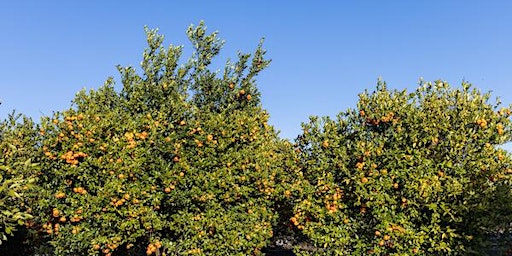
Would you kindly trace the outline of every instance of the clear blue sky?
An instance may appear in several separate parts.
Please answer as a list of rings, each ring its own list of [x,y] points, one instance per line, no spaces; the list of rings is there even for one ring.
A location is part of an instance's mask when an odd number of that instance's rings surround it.
[[[415,89],[420,76],[428,81],[442,79],[458,86],[464,79],[485,91],[491,90],[507,104],[512,102],[512,1],[270,1],[7,1],[0,2],[0,98],[3,103],[0,107],[0,115],[2,119],[13,109],[38,119],[42,115],[51,115],[52,111],[67,109],[75,93],[82,88],[97,88],[110,76],[117,77],[116,64],[139,66],[145,44],[144,25],[159,29],[166,37],[166,44],[188,45],[185,35],[185,28],[204,19],[210,30],[218,30],[227,43],[221,58],[223,63],[227,57],[235,58],[237,49],[250,53],[257,45],[261,36],[266,38],[265,47],[273,63],[257,80],[263,95],[263,106],[271,113],[271,122],[280,130],[283,137],[294,138],[300,131],[300,123],[306,121],[310,115],[333,115],[355,105],[358,93],[367,88],[373,89],[379,76],[391,87]]]

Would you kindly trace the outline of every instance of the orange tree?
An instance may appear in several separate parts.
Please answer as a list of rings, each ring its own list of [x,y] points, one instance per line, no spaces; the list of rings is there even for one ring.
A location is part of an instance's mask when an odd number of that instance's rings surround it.
[[[7,240],[9,236],[13,236],[15,231],[20,229],[23,225],[31,225],[31,209],[28,204],[28,195],[34,183],[34,179],[33,175],[37,168],[32,162],[36,156],[33,149],[35,147],[37,134],[34,123],[28,118],[12,113],[7,119],[0,122],[0,236],[1,240]],[[7,244],[3,244],[2,249],[7,247],[11,242],[11,237]],[[15,238],[15,240],[20,239],[21,235]]]
[[[260,96],[255,84],[255,76],[269,64],[260,45],[253,55],[240,54],[237,62],[227,64],[223,74],[210,71],[211,59],[219,53],[222,43],[215,33],[208,34],[203,23],[196,27],[190,27],[187,34],[196,52],[187,62],[179,64],[182,48],[176,46],[162,47],[163,38],[153,30],[147,30],[148,48],[144,51],[141,76],[131,67],[119,67],[123,89],[117,93],[111,79],[99,90],[77,93],[73,108],[44,119],[41,125],[43,134],[40,149],[44,157],[41,161],[42,172],[39,178],[40,191],[37,195],[37,220],[39,225],[35,232],[48,241],[48,246],[38,250],[56,255],[169,255],[216,255],[223,254],[256,255],[269,243],[277,217],[275,202],[283,201],[286,195],[282,182],[286,178],[286,166],[293,170],[293,161],[287,160],[292,152],[289,144],[279,139],[276,133],[268,123],[268,114],[260,107]]]
[[[304,198],[297,203],[290,221],[316,248],[315,253],[321,255],[361,255],[365,254],[390,255],[433,254],[454,255],[475,251],[491,230],[495,230],[510,223],[510,180],[508,176],[512,172],[510,154],[497,146],[510,140],[510,108],[499,108],[499,103],[489,103],[490,94],[482,94],[467,83],[456,89],[443,82],[438,81],[434,83],[421,83],[415,92],[388,90],[384,83],[379,83],[375,92],[360,94],[357,109],[340,113],[337,120],[313,117],[310,122],[303,125],[303,133],[297,140],[297,148],[300,152],[301,168],[307,181]],[[307,254],[312,251],[297,250],[299,254]]]

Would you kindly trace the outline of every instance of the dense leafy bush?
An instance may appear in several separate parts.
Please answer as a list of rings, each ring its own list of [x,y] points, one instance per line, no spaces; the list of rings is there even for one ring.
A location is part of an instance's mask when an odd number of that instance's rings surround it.
[[[0,123],[0,236],[1,240],[7,240],[8,236],[12,236],[22,225],[31,223],[27,222],[31,219],[31,210],[27,203],[27,195],[33,186],[34,181],[32,174],[36,172],[37,167],[31,161],[34,156],[33,149],[36,135],[34,125],[30,119],[26,118],[20,121],[21,116],[12,114],[8,118]]]
[[[216,34],[206,34],[204,24],[189,29],[187,33],[196,51],[189,61],[180,65],[181,47],[162,48],[163,37],[152,30],[147,30],[148,48],[144,53],[142,64],[143,75],[138,75],[134,67],[120,68],[123,88],[120,92],[116,91],[111,80],[96,91],[83,91],[77,94],[73,108],[42,120],[41,154],[45,156],[41,163],[43,171],[39,178],[38,207],[35,213],[41,228],[39,232],[49,241],[50,248],[40,248],[41,252],[50,252],[54,255],[133,255],[142,253],[162,255],[256,255],[269,243],[277,217],[275,202],[285,198],[282,180],[287,178],[284,167],[290,165],[285,159],[292,151],[288,143],[279,139],[276,133],[268,123],[268,114],[262,110],[254,78],[268,64],[260,44],[253,56],[240,54],[237,63],[228,63],[222,76],[209,70],[211,59],[218,54],[222,46]]]
[[[511,141],[510,108],[500,108],[500,103],[489,103],[490,94],[482,94],[465,82],[461,88],[453,88],[444,82],[422,83],[415,92],[389,90],[381,81],[373,93],[362,93],[356,109],[340,113],[337,119],[312,117],[295,144],[282,140],[268,123],[269,116],[262,108],[255,78],[269,63],[260,43],[253,55],[239,54],[237,62],[227,63],[222,73],[210,71],[212,59],[220,53],[223,43],[202,24],[188,28],[187,34],[194,48],[193,57],[182,63],[182,46],[162,47],[163,39],[155,30],[146,30],[148,47],[144,52],[141,67],[142,74],[132,67],[119,67],[122,86],[116,89],[112,78],[97,90],[78,92],[71,108],[42,119],[40,125],[13,115],[0,124],[0,239],[18,229],[17,237],[0,246],[0,254],[48,255],[259,255],[272,243],[296,246],[296,254],[335,255],[441,255],[482,254],[492,232],[508,230],[512,219],[511,189],[512,159],[499,145]]]
[[[475,245],[483,241],[489,230],[496,229],[498,224],[510,224],[510,179],[508,175],[512,172],[510,155],[496,146],[510,140],[510,109],[489,103],[489,94],[482,94],[466,83],[456,90],[445,83],[439,81],[434,83],[422,83],[415,92],[388,90],[384,83],[380,83],[374,93],[361,93],[357,109],[340,113],[337,120],[313,117],[310,122],[303,125],[304,131],[297,141],[297,146],[301,153],[301,167],[307,182],[305,197],[297,204],[291,221],[317,248],[316,254],[331,255],[361,255],[366,254],[389,255],[431,254],[454,255],[473,251]]]

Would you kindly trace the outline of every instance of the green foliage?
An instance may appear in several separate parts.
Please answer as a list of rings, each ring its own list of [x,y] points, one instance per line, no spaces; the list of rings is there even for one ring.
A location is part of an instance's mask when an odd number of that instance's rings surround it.
[[[31,162],[33,145],[35,136],[35,131],[34,126],[30,119],[24,118],[23,122],[19,122],[20,116],[12,114],[5,120],[0,123],[0,223],[0,244],[4,241],[8,239],[8,236],[13,236],[15,231],[23,225],[30,225],[31,214],[31,210],[28,206],[27,196],[35,180],[30,175],[37,169],[36,165]]]
[[[482,94],[465,83],[457,90],[442,82],[438,81],[434,83],[422,83],[415,92],[388,90],[383,82],[378,84],[376,92],[360,94],[357,109],[340,113],[337,120],[313,117],[310,122],[303,125],[304,133],[297,139],[297,146],[301,153],[301,168],[307,181],[304,198],[295,206],[295,215],[291,219],[297,229],[319,248],[315,253],[321,255],[361,255],[365,254],[388,255],[432,254],[455,255],[473,251],[488,235],[488,230],[496,230],[498,215],[505,226],[510,222],[510,185],[511,161],[510,154],[496,146],[510,141],[510,108],[498,109],[499,105],[489,103],[489,94]],[[299,254],[309,254],[299,250]]]
[[[182,61],[182,46],[163,47],[164,38],[154,30],[146,29],[148,48],[144,51],[140,75],[134,67],[118,67],[121,77],[122,89],[116,91],[112,77],[98,90],[78,92],[71,108],[42,119],[37,127],[30,119],[12,115],[0,125],[0,238],[4,239],[18,229],[16,241],[29,243],[22,251],[16,242],[0,249],[3,254],[73,255],[258,255],[275,240],[286,236],[295,243],[298,255],[431,255],[484,254],[491,234],[508,229],[512,219],[511,191],[512,159],[499,145],[512,141],[511,110],[489,102],[490,94],[482,94],[465,82],[461,88],[453,88],[443,82],[423,83],[413,92],[390,90],[380,81],[375,92],[360,94],[357,109],[340,113],[336,119],[312,117],[295,144],[282,140],[268,123],[269,116],[262,108],[255,78],[270,63],[260,43],[253,54],[239,54],[236,62],[227,62],[222,72],[212,72],[211,63],[224,46],[216,33],[207,33],[204,23],[186,30],[195,52],[188,60]]]
[[[254,78],[270,62],[263,59],[264,52],[260,44],[253,56],[242,54],[235,64],[228,63],[222,76],[209,70],[209,65],[222,46],[215,33],[207,34],[203,23],[196,27],[190,27],[187,33],[195,49],[194,55],[185,64],[180,64],[181,46],[162,47],[163,38],[153,30],[146,30],[149,48],[144,52],[142,64],[143,75],[139,75],[133,67],[119,67],[123,87],[120,92],[115,91],[112,80],[97,90],[77,93],[73,108],[44,119],[41,125],[44,132],[40,147],[42,174],[38,177],[41,189],[38,193],[37,220],[40,225],[39,231],[49,242],[52,255],[138,255],[142,253],[162,255],[257,255],[269,242],[278,216],[274,202],[285,197],[281,183],[286,178],[285,167],[291,165],[283,160],[292,152],[289,143],[280,140],[268,121],[268,114],[262,110]]]

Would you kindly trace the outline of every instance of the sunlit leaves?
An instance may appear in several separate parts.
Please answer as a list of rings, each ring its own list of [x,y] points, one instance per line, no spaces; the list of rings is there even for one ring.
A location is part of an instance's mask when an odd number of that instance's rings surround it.
[[[302,171],[314,191],[295,207],[294,225],[327,255],[338,254],[348,255],[359,254],[394,254],[431,253],[454,254],[460,253],[470,246],[476,246],[474,237],[486,237],[481,228],[491,229],[497,226],[489,220],[497,218],[496,209],[501,208],[500,212],[510,212],[506,193],[510,178],[505,174],[511,163],[510,155],[496,146],[510,140],[510,124],[508,108],[499,109],[499,104],[488,103],[489,94],[482,94],[467,84],[458,89],[451,87],[440,81],[433,83],[422,83],[415,92],[390,90],[380,81],[375,91],[362,93],[356,109],[340,113],[337,120],[313,118],[303,126],[304,131],[297,141],[301,159]],[[497,188],[503,202],[496,203]]]

